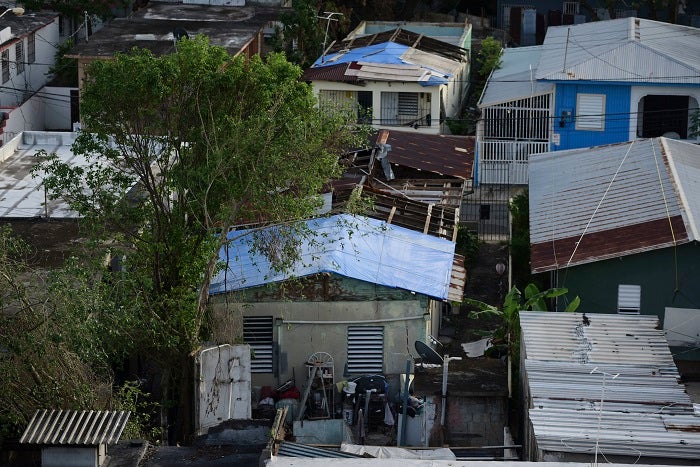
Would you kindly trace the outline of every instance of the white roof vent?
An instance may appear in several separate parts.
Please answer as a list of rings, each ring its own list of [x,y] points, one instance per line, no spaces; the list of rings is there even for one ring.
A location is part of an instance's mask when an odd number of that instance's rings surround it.
[[[623,314],[640,314],[641,296],[641,285],[634,285],[618,284],[618,313]]]

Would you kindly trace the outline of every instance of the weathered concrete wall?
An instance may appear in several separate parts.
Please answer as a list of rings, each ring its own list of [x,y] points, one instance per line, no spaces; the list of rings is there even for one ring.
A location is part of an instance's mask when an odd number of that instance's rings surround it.
[[[259,451],[267,442],[269,437],[272,421],[268,420],[230,420],[208,430],[208,432],[199,442],[206,445],[216,445],[241,446],[241,453],[247,448],[252,452]]]
[[[275,344],[275,373],[267,374],[256,373],[252,375],[253,386],[276,385],[294,377],[299,388],[305,384],[308,372],[304,364],[310,355],[316,352],[327,352],[334,358],[336,381],[342,380],[347,358],[347,334],[349,326],[384,326],[384,374],[399,374],[405,370],[405,360],[415,353],[413,345],[416,340],[426,340],[431,324],[426,301],[418,298],[414,300],[379,301],[309,302],[272,302],[248,304],[225,303],[222,297],[215,297],[212,304],[215,320],[226,325],[229,334],[225,337],[219,329],[217,338],[233,342],[242,340],[242,324],[244,316],[272,316],[275,320],[273,337]]]
[[[293,432],[297,442],[304,444],[328,444],[339,445],[344,442],[349,443],[353,443],[352,435],[348,426],[343,419],[326,419],[324,420],[314,420],[294,421],[293,426]]]
[[[249,345],[242,344],[233,346],[229,345],[224,345],[207,348],[200,351],[196,359],[197,389],[197,433],[202,434],[209,428],[229,419],[250,419],[252,414],[251,405],[251,391],[250,366],[251,354]]]

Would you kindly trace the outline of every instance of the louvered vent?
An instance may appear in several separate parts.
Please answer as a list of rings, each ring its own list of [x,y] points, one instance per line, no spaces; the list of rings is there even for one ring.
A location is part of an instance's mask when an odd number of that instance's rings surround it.
[[[251,360],[251,373],[273,373],[273,316],[263,316],[261,317],[244,317],[243,332],[244,343],[249,344],[253,352],[253,356]]]
[[[383,373],[383,358],[384,328],[381,326],[348,326],[348,373],[360,374]]]

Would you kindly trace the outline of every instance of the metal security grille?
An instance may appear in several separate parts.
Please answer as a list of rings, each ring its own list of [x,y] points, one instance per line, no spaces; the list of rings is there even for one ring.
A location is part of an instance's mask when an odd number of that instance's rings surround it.
[[[253,352],[253,356],[251,360],[251,373],[273,373],[273,316],[263,316],[261,317],[244,317],[243,330],[243,338],[245,343],[250,345]]]
[[[36,33],[33,33],[28,36],[27,59],[27,63],[31,64],[35,62],[36,57],[35,34]]]
[[[348,326],[348,348],[347,352],[348,358],[347,365],[349,373],[359,374],[383,373],[383,360],[384,328],[381,326]]]
[[[3,84],[10,80],[9,50],[5,49],[7,50],[2,51],[0,58],[1,63],[2,79]]]
[[[398,103],[399,115],[402,116],[416,117],[418,114],[418,93],[408,93],[400,92],[398,98]]]
[[[24,44],[22,40],[18,41],[15,46],[16,64],[17,74],[23,73],[25,64],[24,49]]]

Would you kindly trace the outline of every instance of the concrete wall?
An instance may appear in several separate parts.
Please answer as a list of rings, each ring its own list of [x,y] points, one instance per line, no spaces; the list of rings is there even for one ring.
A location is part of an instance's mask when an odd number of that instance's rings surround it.
[[[71,106],[71,91],[77,91],[79,88],[61,87],[53,87],[45,86],[42,91],[45,95],[51,97],[44,100],[45,116],[44,129],[51,131],[72,131]]]
[[[448,395],[445,420],[447,431],[447,439],[440,441],[441,437],[440,421],[442,402],[440,395],[431,395],[426,398],[426,407],[432,406],[436,409],[427,412],[431,416],[426,421],[426,429],[429,434],[429,441],[431,446],[441,445],[445,442],[450,445],[465,446],[494,446],[503,445],[504,433],[503,428],[508,425],[507,406],[506,397],[452,396]]]
[[[211,347],[200,351],[196,360],[197,389],[198,403],[195,409],[197,413],[197,433],[202,434],[210,427],[215,426],[226,420],[233,419],[250,419],[252,415],[251,398],[250,362],[251,358],[250,347],[246,344],[233,346],[226,344],[221,346]]]
[[[4,50],[9,50],[10,66],[10,78],[7,82],[2,83],[3,89],[0,93],[0,107],[12,107],[20,105],[33,92],[38,90],[45,85],[49,77],[49,69],[55,62],[56,48],[59,42],[58,17],[50,23],[35,32],[35,59],[33,63],[25,63],[24,70],[18,74],[16,63],[16,43],[20,40],[24,42],[24,54],[26,62],[28,50],[28,35],[19,38],[8,42],[6,46],[0,48],[0,52]]]
[[[368,82],[365,87],[360,88],[356,85],[345,83],[322,81],[316,81],[312,83],[314,95],[318,98],[320,91],[372,91],[372,117],[375,127],[384,127],[391,128],[391,126],[380,124],[381,120],[381,92],[390,92],[425,93],[430,93],[430,113],[432,117],[430,126],[421,126],[412,131],[430,134],[439,134],[440,130],[439,118],[440,114],[440,103],[441,93],[448,95],[446,85],[438,86],[423,87],[416,83],[394,82]],[[445,108],[453,109],[453,105],[450,101]],[[410,127],[404,127],[403,128],[410,129]],[[447,116],[451,116],[449,112]]]
[[[352,434],[344,419],[325,419],[321,420],[293,421],[293,431],[296,442],[304,444],[320,444],[339,445],[342,443],[353,443]]]
[[[45,107],[44,102],[40,95],[35,94],[32,98],[24,102],[21,106],[2,110],[9,113],[9,118],[2,129],[2,143],[5,144],[25,130],[45,130],[44,123]]]
[[[275,319],[274,340],[276,350],[274,360],[275,372],[270,374],[253,373],[252,378],[253,386],[276,385],[294,377],[299,388],[306,383],[307,369],[304,365],[310,355],[316,352],[327,352],[334,358],[335,381],[344,380],[343,374],[347,359],[347,331],[349,326],[384,326],[384,374],[398,374],[404,372],[406,359],[416,353],[413,346],[415,340],[426,340],[427,334],[431,332],[431,322],[426,300],[418,297],[414,300],[318,302],[268,302],[248,304],[234,303],[225,304],[226,296],[217,296],[212,299],[213,315],[218,325],[228,330],[228,336],[219,335],[219,339],[229,338],[233,341],[242,341],[242,320],[244,316],[271,316]]]
[[[47,447],[42,449],[42,458],[41,463],[42,467],[63,467],[67,466],[78,467],[97,467],[99,464],[98,447],[75,447]]]

